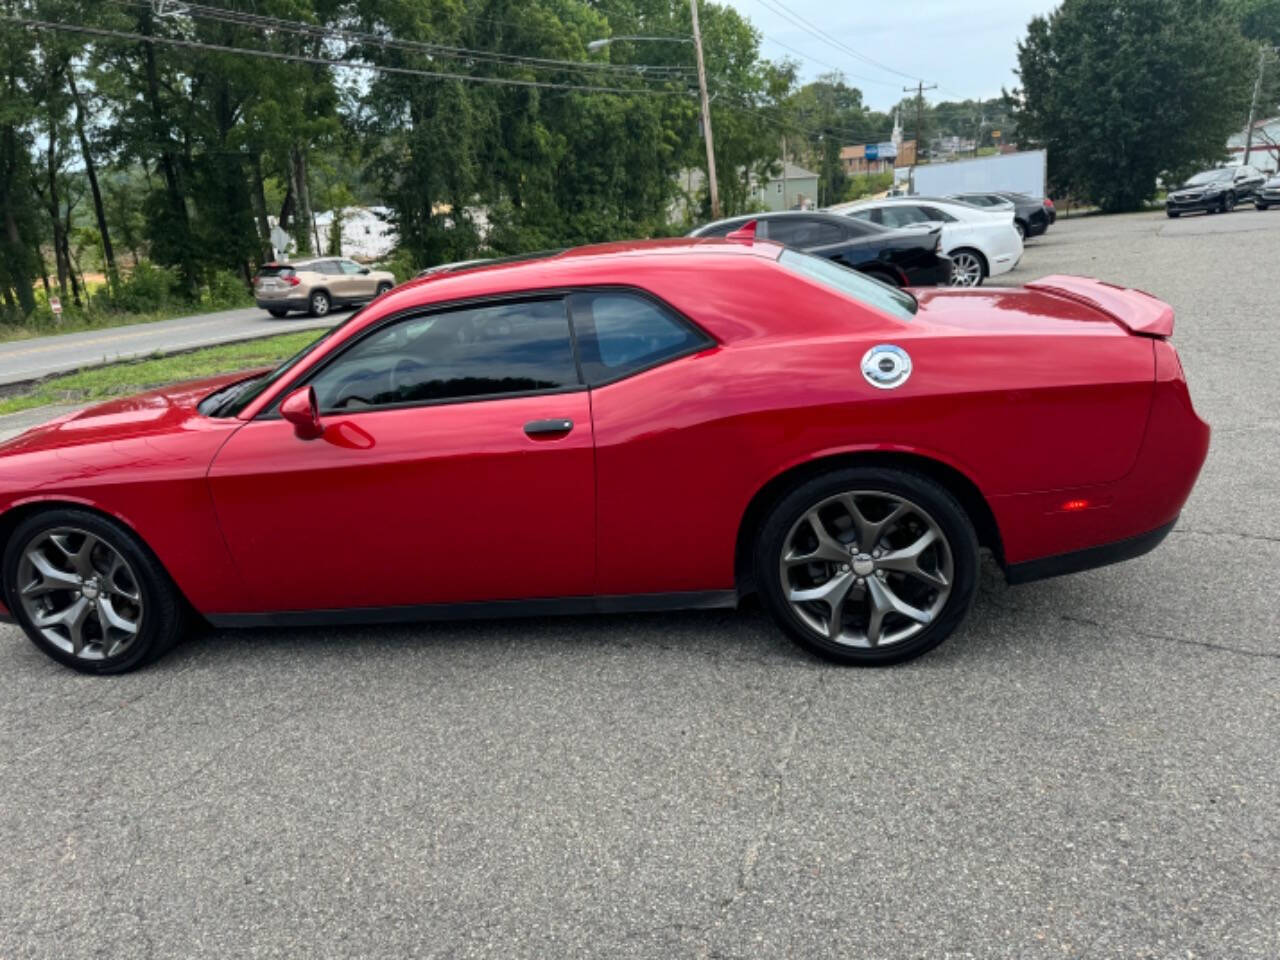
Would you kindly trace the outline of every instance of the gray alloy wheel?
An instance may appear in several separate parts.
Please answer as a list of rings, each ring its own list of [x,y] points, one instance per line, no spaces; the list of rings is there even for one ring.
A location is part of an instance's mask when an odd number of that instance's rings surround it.
[[[325,316],[330,312],[331,306],[331,301],[329,295],[323,291],[316,291],[311,296],[309,301],[310,313],[316,317],[321,317]]]
[[[80,660],[101,661],[124,656],[137,640],[145,612],[141,587],[134,569],[117,549],[92,532],[72,527],[58,527],[38,533],[22,549],[15,592],[28,620],[52,646]]]
[[[1225,213],[1233,211],[1236,203],[1236,198],[1233,191],[1228,191],[1224,196],[1222,201],[1221,212]]]
[[[980,286],[983,280],[984,270],[981,258],[975,251],[965,249],[956,251],[951,254],[952,265],[951,286],[974,287]]]
[[[785,537],[777,568],[783,591],[796,618],[820,640],[844,646],[872,649],[895,645],[915,637],[937,618],[950,596],[954,577],[953,553],[948,538],[937,521],[925,509],[906,498],[880,491],[856,490],[825,498],[797,519]]]

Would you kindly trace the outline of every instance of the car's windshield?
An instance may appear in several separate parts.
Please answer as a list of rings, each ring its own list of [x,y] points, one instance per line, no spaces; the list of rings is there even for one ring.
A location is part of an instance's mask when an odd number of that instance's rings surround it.
[[[1229,180],[1231,177],[1231,170],[1223,168],[1209,171],[1205,171],[1194,175],[1186,181],[1186,186],[1193,186]]]
[[[777,260],[780,265],[861,302],[903,319],[911,318],[917,312],[918,304],[912,295],[866,275],[823,258],[799,252],[793,249],[785,249]]]
[[[239,381],[205,398],[198,406],[199,412],[206,416],[223,418],[238,416],[253,401],[286,375],[314,350],[359,316],[364,311],[358,311],[343,323],[329,330],[271,371],[265,374]]]

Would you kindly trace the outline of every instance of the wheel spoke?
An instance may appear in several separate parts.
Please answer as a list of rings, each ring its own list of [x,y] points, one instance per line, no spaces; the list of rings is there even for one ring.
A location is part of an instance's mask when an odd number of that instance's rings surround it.
[[[105,579],[110,591],[129,600],[136,602],[140,599],[137,586],[132,577],[132,571],[120,556],[113,552],[111,568]],[[128,577],[128,586],[123,585],[117,576],[122,570]]]
[[[878,559],[877,564],[880,569],[888,569],[915,577],[942,589],[950,584],[942,571],[927,571],[920,566],[920,558],[925,551],[939,539],[936,530],[929,528],[909,546],[888,553]]]
[[[110,597],[100,597],[97,602],[96,608],[99,622],[102,628],[103,636],[107,635],[108,628],[135,635],[139,627],[137,621],[131,621],[120,615]]]
[[[92,563],[92,552],[94,548],[100,541],[95,536],[85,533],[78,548],[72,549],[70,542],[69,535],[65,533],[51,534],[49,539],[65,556],[79,575],[86,578],[95,576],[97,572]]]
[[[841,573],[825,583],[815,587],[802,589],[793,589],[789,591],[788,598],[792,603],[821,602],[828,606],[828,614],[825,621],[825,634],[830,639],[837,639],[841,634],[844,604],[855,579],[853,573]]]
[[[842,496],[841,501],[852,518],[854,525],[860,550],[869,553],[874,549],[885,531],[893,524],[909,512],[907,505],[898,502],[885,517],[876,521],[869,520],[858,505],[854,494]]]
[[[933,619],[932,614],[928,611],[917,608],[903,601],[892,589],[888,584],[873,577],[867,581],[873,609],[883,616],[891,612],[899,614],[922,624],[927,624]]]
[[[22,596],[37,596],[61,590],[77,590],[81,579],[77,574],[56,569],[40,549],[34,549],[27,552],[26,559],[41,576],[40,581],[34,581],[22,589]]]
[[[802,555],[790,550],[783,559],[786,564],[791,565],[822,561],[845,562],[849,557],[849,550],[829,533],[816,508],[805,515],[804,520],[812,530],[818,542],[817,547],[811,552]]]
[[[84,643],[83,628],[92,606],[87,599],[80,597],[73,603],[61,610],[32,618],[38,628],[47,629],[57,626],[65,627],[72,646],[72,652],[78,656],[82,652]]]

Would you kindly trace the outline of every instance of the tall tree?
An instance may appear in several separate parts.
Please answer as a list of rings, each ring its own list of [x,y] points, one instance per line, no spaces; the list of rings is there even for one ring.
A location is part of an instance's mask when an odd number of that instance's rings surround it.
[[[1154,196],[1158,177],[1222,159],[1228,135],[1240,129],[1248,104],[1257,49],[1242,37],[1237,22],[1218,0],[1066,0],[1052,15],[1033,18],[1019,47],[1020,90],[1014,91],[1020,137],[1048,148],[1048,178],[1053,189],[1096,204],[1109,211],[1133,210]]]

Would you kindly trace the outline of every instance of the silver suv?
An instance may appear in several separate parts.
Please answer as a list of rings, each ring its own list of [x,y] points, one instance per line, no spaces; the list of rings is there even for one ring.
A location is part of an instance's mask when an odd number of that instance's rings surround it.
[[[257,306],[266,310],[274,317],[284,317],[291,311],[301,311],[317,317],[326,316],[334,307],[366,303],[395,286],[395,276],[389,272],[372,270],[346,258],[324,257],[285,263],[267,263],[260,268],[254,280],[254,289]]]

